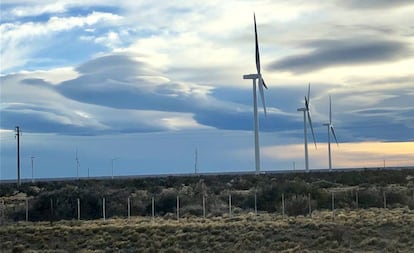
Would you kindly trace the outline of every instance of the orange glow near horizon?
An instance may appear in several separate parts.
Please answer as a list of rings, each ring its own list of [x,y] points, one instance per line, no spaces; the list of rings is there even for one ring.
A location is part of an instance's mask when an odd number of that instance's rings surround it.
[[[361,142],[359,143],[340,143],[338,147],[336,144],[331,144],[331,150],[333,166],[335,168],[367,167],[400,166],[414,166],[414,142]],[[290,145],[263,147],[263,156],[274,160],[299,161],[299,164],[304,163],[304,149],[303,144],[292,144]],[[328,168],[328,150],[327,143],[317,143],[318,148],[316,151],[313,145],[309,145],[309,159],[311,168]]]

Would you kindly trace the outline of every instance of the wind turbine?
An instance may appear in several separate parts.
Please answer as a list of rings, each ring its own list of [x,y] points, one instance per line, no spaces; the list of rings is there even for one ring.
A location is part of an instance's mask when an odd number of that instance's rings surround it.
[[[335,140],[338,146],[339,146],[337,139],[332,122],[332,117],[331,100],[331,96],[329,96],[329,123],[328,123],[322,125],[327,126],[328,130],[328,147],[329,165],[329,171],[332,171],[332,167],[331,150],[331,143],[330,136],[331,138],[331,133]]]
[[[80,162],[79,164],[78,152],[76,148],[75,160],[76,162],[76,170],[77,178],[79,181],[79,170]]]
[[[303,108],[298,108],[297,111],[303,111],[304,123],[304,137],[305,157],[305,166],[307,173],[309,170],[309,164],[308,151],[307,132],[307,119],[309,120],[309,124],[311,129],[313,139],[315,146],[317,149],[315,135],[313,129],[310,113],[309,107],[310,103],[310,82],[308,88],[308,93],[307,98],[305,95],[305,107]]]
[[[265,116],[267,115],[264,97],[263,87],[267,88],[267,87],[261,75],[260,58],[258,42],[257,30],[255,14],[254,13],[254,18],[255,40],[255,57],[257,73],[253,74],[243,75],[243,79],[251,79],[253,83],[253,93],[254,115],[254,122],[255,156],[255,167],[256,173],[260,173],[260,161],[259,138],[259,127],[258,116],[257,99],[257,95],[256,80],[258,80],[258,85]]]

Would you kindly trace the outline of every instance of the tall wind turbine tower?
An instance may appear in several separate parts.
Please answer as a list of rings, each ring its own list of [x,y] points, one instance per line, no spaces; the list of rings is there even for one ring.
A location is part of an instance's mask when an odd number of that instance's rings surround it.
[[[331,133],[334,138],[337,144],[338,145],[339,145],[337,139],[332,122],[332,116],[331,95],[329,98],[329,122],[325,124],[322,125],[327,126],[328,132],[328,148],[329,166],[329,171],[332,171],[332,166],[331,149],[331,139],[330,141]]]
[[[260,172],[260,157],[259,134],[259,125],[258,116],[257,99],[258,101],[257,94],[257,89],[256,85],[258,85],[265,116],[266,116],[266,108],[265,104],[263,87],[267,88],[267,87],[261,75],[260,58],[257,32],[256,19],[254,13],[254,18],[255,40],[255,57],[257,73],[253,74],[243,75],[243,79],[251,79],[253,83],[253,94],[254,116],[254,129],[255,151],[255,170],[257,174]],[[258,79],[258,84],[257,82]]]
[[[307,131],[307,118],[309,121],[309,125],[311,129],[313,139],[315,146],[317,149],[315,135],[313,129],[310,113],[309,107],[310,105],[310,85],[309,83],[308,89],[308,93],[307,98],[305,95],[305,107],[303,108],[298,108],[297,111],[301,111],[303,112],[304,124],[304,138],[305,158],[305,167],[307,172],[309,172],[309,163],[308,150]]]

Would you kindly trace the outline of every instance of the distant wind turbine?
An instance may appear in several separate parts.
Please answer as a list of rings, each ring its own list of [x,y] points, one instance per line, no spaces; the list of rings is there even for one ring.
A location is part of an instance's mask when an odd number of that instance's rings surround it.
[[[76,162],[76,171],[77,179],[79,179],[79,168],[80,164],[78,156],[78,152],[76,148],[75,160]]]
[[[331,148],[331,142],[330,138],[331,136],[331,132],[337,144],[338,145],[339,145],[337,139],[332,122],[332,116],[331,95],[329,98],[329,123],[324,124],[322,125],[327,126],[328,130],[328,147],[329,165],[329,171],[333,170],[332,169]]]
[[[308,93],[307,98],[305,95],[305,106],[306,107],[297,109],[297,111],[303,111],[304,119],[304,137],[305,157],[305,166],[307,173],[309,170],[309,164],[308,151],[307,132],[307,119],[309,120],[309,124],[311,129],[313,139],[315,146],[317,149],[315,135],[313,129],[310,113],[309,107],[310,105],[310,85],[309,83],[308,89]]]
[[[255,167],[256,173],[260,173],[260,161],[259,138],[259,127],[258,116],[257,99],[257,95],[256,80],[258,80],[259,91],[264,111],[265,116],[267,115],[264,97],[264,92],[263,87],[267,88],[267,87],[261,75],[260,58],[258,42],[257,30],[255,14],[254,15],[255,40],[255,56],[257,73],[253,74],[243,75],[243,79],[253,79],[253,93],[254,115],[254,125],[255,147]]]

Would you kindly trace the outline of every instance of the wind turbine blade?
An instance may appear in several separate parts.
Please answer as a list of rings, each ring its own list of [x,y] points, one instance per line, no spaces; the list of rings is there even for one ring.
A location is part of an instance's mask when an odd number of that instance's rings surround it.
[[[311,112],[307,111],[307,115],[309,123],[311,129],[312,135],[314,141],[315,147],[317,150],[316,140],[312,124],[310,113]]]
[[[308,85],[308,92],[307,101],[309,105],[310,102],[310,82]]]
[[[309,111],[309,103],[307,98],[305,95],[305,107],[306,111]]]
[[[267,85],[265,84],[264,79],[261,78],[262,82],[261,80],[263,86],[267,89],[268,89]]]
[[[256,63],[257,73],[259,74],[261,73],[260,58],[259,52],[258,39],[257,30],[255,14],[254,15],[254,20],[255,36],[255,51]]]
[[[332,122],[332,117],[331,102],[331,96],[329,96],[329,124],[333,123]]]
[[[338,146],[339,146],[339,144],[337,140],[336,133],[335,135],[334,127],[331,125],[330,124],[331,131],[334,138]]]
[[[267,116],[267,113],[265,103],[264,93],[263,86],[266,87],[262,78],[259,78],[259,87],[260,95],[264,111],[265,116]]]

